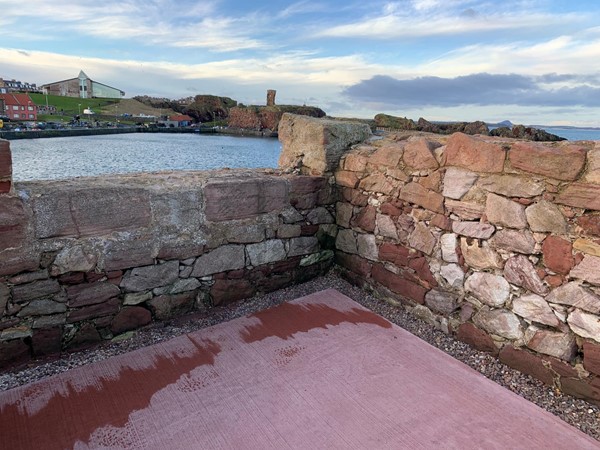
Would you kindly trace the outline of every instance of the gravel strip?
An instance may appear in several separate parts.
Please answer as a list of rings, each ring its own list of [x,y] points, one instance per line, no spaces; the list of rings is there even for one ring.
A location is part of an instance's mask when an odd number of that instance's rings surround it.
[[[167,322],[153,324],[141,330],[128,334],[129,338],[106,343],[93,349],[64,355],[59,359],[50,362],[34,361],[25,369],[0,374],[0,390],[6,390],[81,366],[163,341],[182,334],[191,332],[268,308],[289,300],[330,288],[335,289],[448,354],[468,365],[488,378],[548,411],[592,437],[600,441],[600,408],[584,401],[561,393],[537,380],[508,367],[492,356],[474,349],[411,315],[403,308],[395,307],[352,285],[340,278],[333,269],[328,275],[260,297],[256,297],[249,301],[211,310],[209,314],[196,313]]]

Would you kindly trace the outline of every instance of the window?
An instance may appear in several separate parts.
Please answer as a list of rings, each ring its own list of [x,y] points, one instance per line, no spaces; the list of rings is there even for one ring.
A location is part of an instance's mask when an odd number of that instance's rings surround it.
[[[20,108],[16,105],[12,105],[14,106],[12,107],[13,111],[18,111],[19,109]]]
[[[28,106],[28,110],[31,111],[33,111],[33,107],[32,106]]]
[[[26,118],[26,114],[21,114],[21,116],[24,120]]]
[[[34,114],[29,114],[29,119],[34,119]]]
[[[18,119],[19,118],[19,114],[18,113],[14,113],[13,116],[13,118]]]

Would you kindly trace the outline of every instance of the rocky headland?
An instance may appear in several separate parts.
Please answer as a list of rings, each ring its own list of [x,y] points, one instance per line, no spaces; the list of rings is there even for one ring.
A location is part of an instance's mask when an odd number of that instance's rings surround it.
[[[483,121],[465,122],[433,123],[423,118],[419,118],[417,122],[405,117],[398,117],[385,114],[377,114],[374,119],[377,127],[395,130],[418,131],[439,134],[452,134],[458,132],[470,135],[477,135],[492,136],[514,138],[536,141],[562,141],[566,139],[537,128],[515,125],[511,127],[505,126],[490,130],[487,124]]]

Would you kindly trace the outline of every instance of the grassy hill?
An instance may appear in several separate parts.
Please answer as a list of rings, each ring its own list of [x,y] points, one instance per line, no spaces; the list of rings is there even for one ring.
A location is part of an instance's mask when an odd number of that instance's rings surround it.
[[[31,93],[30,96],[35,104],[39,106],[45,106],[46,104],[56,107],[58,113],[62,112],[66,116],[73,116],[83,112],[84,109],[89,108],[94,111],[98,111],[101,109],[113,105],[113,115],[114,113],[114,105],[121,101],[117,99],[110,99],[100,98],[84,99],[80,98],[39,94]]]
[[[100,116],[106,116],[105,120],[118,115],[128,114],[132,116],[137,116],[141,114],[155,116],[176,114],[174,110],[154,108],[133,99],[119,99],[97,98],[86,99],[71,97],[39,94],[31,93],[30,96],[35,104],[39,106],[47,105],[56,107],[57,113],[53,115],[44,114],[37,117],[41,121],[68,121],[74,116],[79,114],[83,115],[83,111],[88,108]]]

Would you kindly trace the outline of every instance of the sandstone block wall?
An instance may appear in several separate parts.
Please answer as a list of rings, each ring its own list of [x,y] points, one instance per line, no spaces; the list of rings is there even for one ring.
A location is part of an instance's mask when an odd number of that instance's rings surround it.
[[[498,356],[502,361],[568,393],[600,404],[600,142],[545,144],[455,134],[449,137],[406,133],[371,139],[368,127],[285,114],[279,132],[283,145],[280,166],[288,175],[266,171],[230,171],[131,175],[42,183],[21,183],[0,195],[0,365],[95,342],[159,319],[273,290],[322,273],[330,266],[333,255],[351,281],[401,303],[412,313],[477,348]],[[10,173],[1,157],[6,144],[0,141],[0,176]]]
[[[414,314],[477,348],[499,356],[503,362],[572,394],[600,404],[600,142],[545,144],[469,136],[457,133],[450,137],[395,135],[357,145],[342,157],[335,175],[339,197],[336,206],[336,222],[339,227],[336,243],[336,261],[355,283],[373,288],[386,297],[402,301]]]
[[[29,358],[77,349],[148,324],[153,320],[163,320],[195,310],[202,310],[284,287],[324,273],[333,262],[334,225],[332,187],[324,177],[288,176],[269,171],[241,171],[144,174],[75,179],[65,181],[17,183],[12,194],[0,194],[0,367],[25,361]],[[0,149],[9,148],[3,141]]]

